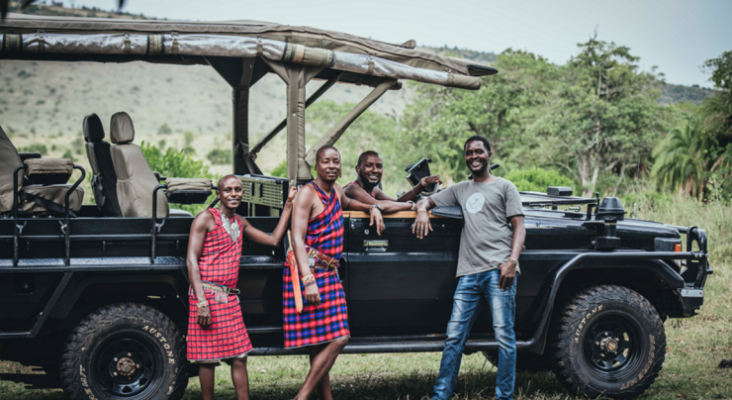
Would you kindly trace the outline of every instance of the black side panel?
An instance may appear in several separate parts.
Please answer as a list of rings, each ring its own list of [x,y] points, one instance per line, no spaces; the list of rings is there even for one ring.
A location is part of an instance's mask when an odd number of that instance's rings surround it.
[[[344,255],[348,271],[347,290],[350,326],[353,335],[444,333],[452,308],[452,301],[457,281],[455,276],[462,221],[457,219],[437,218],[431,220],[434,230],[423,240],[418,239],[410,232],[414,219],[385,218],[386,229],[379,237],[367,219],[346,219],[348,238]],[[475,325],[474,332],[480,332],[491,326],[489,313],[484,312]]]

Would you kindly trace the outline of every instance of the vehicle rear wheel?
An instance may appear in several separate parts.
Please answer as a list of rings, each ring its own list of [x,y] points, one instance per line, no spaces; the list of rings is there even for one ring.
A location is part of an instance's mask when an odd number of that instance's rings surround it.
[[[663,324],[656,310],[648,300],[635,291],[624,287],[604,285],[586,289],[575,296],[562,311],[555,323],[552,341],[553,369],[559,381],[572,393],[581,392],[593,399],[600,396],[621,399],[635,398],[644,392],[654,381],[660,372],[665,358],[666,340]]]
[[[520,351],[517,353],[516,368],[518,370],[532,372],[537,372],[550,371],[552,368],[551,363],[551,359],[547,354],[541,355],[533,353]],[[482,352],[488,361],[497,368],[498,366],[498,351],[494,350]]]
[[[160,312],[148,306],[131,303],[122,303],[105,306],[86,317],[70,334],[64,352],[60,369],[62,386],[67,396],[73,400],[176,400],[181,398],[188,384],[186,344],[181,333],[170,319]]]

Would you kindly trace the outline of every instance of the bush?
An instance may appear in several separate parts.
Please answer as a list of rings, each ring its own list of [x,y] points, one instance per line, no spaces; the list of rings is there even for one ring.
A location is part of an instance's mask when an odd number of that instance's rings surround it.
[[[184,135],[184,143],[185,143],[184,147],[190,147],[195,138],[195,136],[192,131],[186,130],[183,135]]]
[[[62,156],[62,158],[68,158],[72,160],[72,162],[76,162],[76,160],[72,153],[70,149],[67,149]]]
[[[272,170],[271,175],[271,176],[275,177],[279,177],[286,178],[287,176],[287,162],[285,159],[283,162],[278,165]]]
[[[19,152],[24,153],[22,152],[31,153],[40,153],[41,155],[45,155],[49,152],[48,151],[47,147],[43,144],[38,143],[34,143],[27,146],[23,147],[19,149]]]
[[[159,127],[158,134],[163,135],[168,135],[172,134],[172,129],[166,122]]]
[[[183,148],[182,147],[181,152],[189,156],[195,155],[196,153],[195,149],[194,148],[190,146],[187,146]]]
[[[536,167],[526,170],[512,170],[504,177],[515,184],[519,191],[529,191],[546,192],[548,186],[566,186],[573,187],[574,183],[571,179],[554,170],[549,170]]]
[[[145,158],[153,171],[157,172],[166,177],[187,178],[210,178],[214,184],[218,181],[219,176],[211,173],[204,162],[195,160],[181,151],[168,147],[165,152],[154,145],[143,141],[141,144],[141,149]],[[171,207],[179,208],[192,213],[195,215],[206,208],[215,198],[215,194],[212,194],[204,204],[186,205],[171,205]]]
[[[232,163],[232,155],[231,151],[228,151],[220,149],[214,149],[209,152],[206,157],[213,165],[224,165]]]

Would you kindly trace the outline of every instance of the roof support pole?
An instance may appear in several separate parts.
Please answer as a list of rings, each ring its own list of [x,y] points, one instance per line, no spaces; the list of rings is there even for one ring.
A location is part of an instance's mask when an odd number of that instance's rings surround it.
[[[267,65],[255,58],[246,58],[240,59],[220,57],[207,57],[206,61],[232,86],[233,128],[232,142],[233,158],[233,173],[240,175],[248,173],[261,174],[261,171],[249,153],[249,132],[248,127],[249,95],[250,87],[270,71]]]
[[[233,173],[240,175],[248,173],[261,174],[261,171],[249,154],[249,132],[248,128],[249,94],[254,67],[255,58],[242,59],[242,72],[239,84],[233,88],[233,135],[232,139],[233,161]]]
[[[383,95],[388,90],[396,84],[398,80],[392,79],[387,79],[376,87],[344,117],[334,126],[312,147],[308,151],[305,157],[305,161],[308,167],[316,162],[315,158],[318,149],[325,145],[333,145],[342,135],[349,126],[367,109]]]
[[[303,160],[306,152],[305,137],[305,89],[304,85],[300,86],[303,70],[300,65],[288,64],[287,69],[290,80],[287,87],[287,144],[286,148],[287,166],[287,176],[291,183],[295,180],[308,180],[312,179],[309,169]]]
[[[265,58],[264,60],[270,67],[287,85],[287,115],[286,119],[287,135],[286,155],[287,165],[287,176],[292,186],[298,181],[308,181],[312,180],[309,166],[305,161],[306,150],[305,129],[306,84],[326,67],[320,66],[309,66],[273,61]]]
[[[250,154],[256,161],[257,154],[283,129],[287,126],[287,118],[285,118],[273,129],[255,145],[251,147]],[[307,98],[305,105],[306,109],[331,88],[338,80],[338,78],[342,75],[340,74],[332,78],[331,78],[320,86],[317,91]]]

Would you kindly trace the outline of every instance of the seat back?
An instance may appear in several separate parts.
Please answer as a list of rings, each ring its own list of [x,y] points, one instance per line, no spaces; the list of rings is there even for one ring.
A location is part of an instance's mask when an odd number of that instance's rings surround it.
[[[23,164],[17,150],[1,127],[0,128],[0,212],[12,211],[13,201],[13,172],[16,167]],[[18,176],[18,181],[19,185],[23,185],[23,171],[19,171]]]
[[[110,136],[111,140],[115,145],[111,147],[110,153],[117,179],[117,195],[122,217],[152,217],[152,196],[154,188],[159,184],[158,178],[154,175],[139,146],[133,143],[134,137],[134,127],[130,116],[124,112],[120,112],[113,115],[111,121]],[[157,217],[167,217],[169,212],[167,200],[163,191],[159,190],[157,194]]]
[[[83,132],[86,143],[86,151],[93,172],[91,184],[96,204],[100,211],[106,216],[122,216],[117,194],[117,178],[112,161],[110,149],[111,145],[104,140],[105,136],[104,128],[100,119],[96,114],[92,113],[84,118],[83,125]]]

